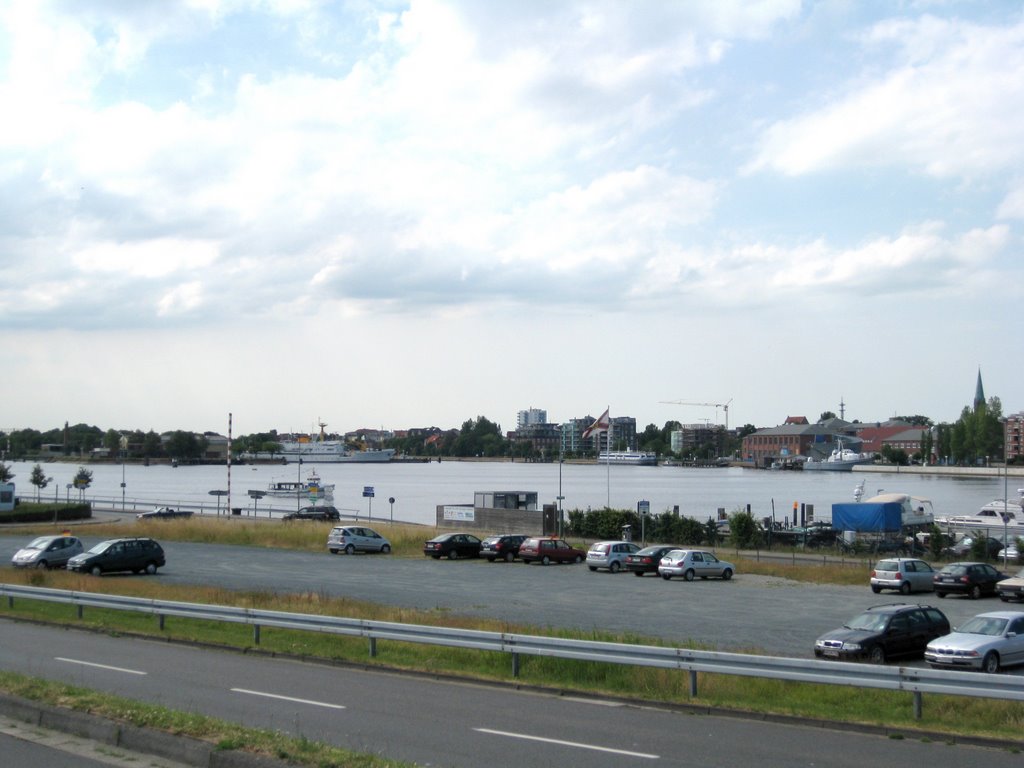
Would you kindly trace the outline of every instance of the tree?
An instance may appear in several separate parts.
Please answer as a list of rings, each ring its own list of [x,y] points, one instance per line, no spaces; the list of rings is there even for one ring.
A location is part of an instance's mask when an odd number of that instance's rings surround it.
[[[828,420],[836,418],[836,414],[831,411],[825,411],[819,416],[818,423],[824,422]]]
[[[729,518],[729,532],[731,543],[738,548],[751,549],[759,548],[762,543],[762,532],[752,514],[744,509],[733,513]]]
[[[37,501],[39,501],[41,492],[49,483],[52,478],[47,477],[40,464],[36,464],[33,468],[30,477],[30,483],[37,487]]]
[[[7,465],[3,463],[0,463],[0,482],[10,482],[15,476]]]

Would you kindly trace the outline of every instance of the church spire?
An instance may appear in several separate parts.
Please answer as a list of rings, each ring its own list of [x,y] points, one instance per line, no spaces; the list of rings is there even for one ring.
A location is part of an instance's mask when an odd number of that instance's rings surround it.
[[[974,409],[976,410],[980,407],[985,406],[986,402],[982,380],[981,372],[979,367],[974,400]]]

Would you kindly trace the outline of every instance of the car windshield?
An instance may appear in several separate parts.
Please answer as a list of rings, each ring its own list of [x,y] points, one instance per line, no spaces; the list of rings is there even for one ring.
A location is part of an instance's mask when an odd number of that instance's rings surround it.
[[[976,616],[966,622],[955,631],[968,634],[975,634],[991,636],[999,636],[1003,634],[1008,620],[1004,618],[980,616]]]
[[[50,542],[50,537],[39,537],[28,544],[24,549],[43,549]]]
[[[91,554],[99,554],[105,552],[115,541],[105,541],[97,544],[87,551]]]
[[[884,629],[887,623],[888,619],[887,615],[883,614],[866,612],[858,616],[843,626],[849,629],[869,631],[880,631]]]

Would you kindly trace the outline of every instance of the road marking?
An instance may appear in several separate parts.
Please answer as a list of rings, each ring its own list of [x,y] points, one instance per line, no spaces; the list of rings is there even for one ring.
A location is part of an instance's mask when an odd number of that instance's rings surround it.
[[[297,698],[286,696],[238,688],[230,688],[232,692],[242,693],[252,695],[305,704],[335,709],[345,709],[346,707],[342,705]]]
[[[475,731],[488,734],[565,746],[646,759],[660,759],[659,755],[638,752],[562,740],[524,734],[507,732],[483,728],[474,728]]]
[[[114,671],[138,675],[147,675],[147,672],[112,666],[73,659],[61,657],[55,657],[56,661],[87,666]]]

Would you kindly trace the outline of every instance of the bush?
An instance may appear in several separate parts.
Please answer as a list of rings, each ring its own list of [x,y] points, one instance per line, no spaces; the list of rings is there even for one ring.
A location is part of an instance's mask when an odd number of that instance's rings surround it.
[[[745,510],[734,512],[729,519],[730,541],[733,546],[740,549],[757,549],[763,545],[763,532],[751,513]]]
[[[0,513],[0,524],[7,523],[39,523],[87,519],[91,518],[91,505],[87,503],[76,503],[68,504],[56,502],[46,503],[34,503],[22,501],[13,511]]]

